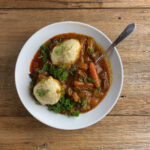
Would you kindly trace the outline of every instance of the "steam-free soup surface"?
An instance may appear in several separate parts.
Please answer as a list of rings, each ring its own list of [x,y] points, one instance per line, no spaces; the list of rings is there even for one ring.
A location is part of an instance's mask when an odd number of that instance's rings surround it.
[[[30,83],[31,92],[33,95],[33,90],[39,83],[44,85],[50,76],[55,80],[56,79],[61,88],[59,91],[54,91],[56,95],[61,93],[60,99],[56,101],[58,103],[51,105],[51,97],[48,98],[49,102],[47,105],[49,110],[55,111],[56,113],[60,113],[65,114],[69,116],[77,116],[82,113],[89,111],[97,106],[102,100],[105,96],[110,86],[110,73],[107,65],[104,59],[101,62],[95,63],[95,61],[102,53],[102,49],[97,44],[93,38],[88,36],[74,33],[69,33],[65,34],[58,35],[50,39],[42,45],[35,55],[32,61],[30,66],[30,70],[31,84]],[[50,95],[51,89],[41,89],[36,90],[34,96],[38,104],[40,102],[36,98],[36,94],[41,100],[49,94]]]

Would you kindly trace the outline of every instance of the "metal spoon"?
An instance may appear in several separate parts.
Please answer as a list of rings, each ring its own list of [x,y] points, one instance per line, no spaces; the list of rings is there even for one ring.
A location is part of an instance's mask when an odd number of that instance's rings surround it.
[[[115,46],[116,46],[122,41],[131,33],[133,32],[136,27],[136,25],[134,22],[133,24],[129,24],[119,36],[109,47],[95,62],[97,63],[97,62],[102,60],[102,58],[112,50],[113,50]]]

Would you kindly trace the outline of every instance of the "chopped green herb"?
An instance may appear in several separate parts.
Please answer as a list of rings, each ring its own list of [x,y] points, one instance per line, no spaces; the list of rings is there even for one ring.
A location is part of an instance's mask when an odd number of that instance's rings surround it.
[[[62,81],[66,80],[67,76],[68,78],[68,73],[67,72],[63,72],[59,79]]]
[[[52,110],[56,112],[56,113],[65,112],[69,110],[72,110],[73,106],[74,108],[75,103],[76,102],[72,101],[68,98],[66,98],[66,100],[64,95],[62,95],[60,101],[55,105],[49,105],[48,108],[50,110]]]
[[[73,111],[73,116],[78,117],[80,113],[79,109],[78,111],[77,109],[74,113]]]
[[[37,91],[36,91],[39,96],[42,97],[46,95],[49,91],[48,89],[46,90],[45,90],[41,88],[42,89],[37,89]]]
[[[30,86],[31,88],[35,86],[34,85],[37,83],[33,80],[30,81]]]
[[[66,48],[66,46],[62,45],[61,48],[63,52]]]
[[[42,56],[41,54],[38,58],[40,59],[44,57]]]
[[[87,105],[87,102],[86,101],[82,101],[82,105],[85,106]]]
[[[65,69],[60,66],[56,67],[58,66],[51,65],[49,69],[51,75],[55,76],[53,77],[55,78],[62,81],[67,79],[68,75],[68,72],[67,72],[63,70]]]
[[[64,93],[64,89],[62,88],[61,87],[60,93],[63,94]],[[63,96],[63,95],[62,94],[62,96]]]
[[[45,78],[43,78],[39,81],[44,82],[45,80]]]
[[[69,117],[72,115],[69,113],[65,113],[66,116]]]
[[[42,45],[41,48],[43,51],[48,51],[49,49],[46,45]]]
[[[45,63],[42,68],[43,69],[39,70],[40,75],[41,74],[46,71],[48,71],[49,67],[49,64]]]
[[[38,101],[36,101],[34,102],[38,105],[40,105],[42,104]]]
[[[63,62],[60,66],[60,68],[64,69],[66,64],[64,63]]]
[[[89,45],[87,49],[88,51],[91,55],[94,53],[93,47],[92,49]]]
[[[56,49],[55,52],[56,55],[59,56],[61,55],[61,49]]]
[[[77,67],[78,66],[74,65],[69,69],[69,73],[74,76],[76,72],[77,68]]]
[[[56,55],[59,56],[61,55],[62,51],[64,51],[66,47],[63,45],[62,44],[61,48],[56,49],[55,52]]]
[[[95,80],[89,77],[86,79],[90,82],[94,83],[95,81]]]
[[[39,69],[39,74],[42,74],[43,72],[42,68],[40,71]]]
[[[83,79],[81,78],[77,79],[81,82],[83,82]]]
[[[70,99],[67,98],[65,102],[65,105],[70,105]]]
[[[54,106],[54,110],[56,113],[60,113],[61,111],[61,106],[58,102],[55,108]]]
[[[44,64],[46,62],[48,57],[49,49],[46,45],[42,45],[41,48],[41,59],[42,57]]]
[[[54,40],[55,45],[56,44],[60,44],[62,41],[60,37],[60,39],[56,38]]]
[[[98,91],[102,91],[101,90],[100,86],[99,88],[97,88]]]
[[[79,100],[78,103],[81,103],[83,101]]]
[[[49,66],[46,62],[43,66],[42,70],[45,71],[47,71]]]
[[[49,40],[48,44],[49,50],[50,48],[50,51],[53,46],[52,42],[53,41]]]

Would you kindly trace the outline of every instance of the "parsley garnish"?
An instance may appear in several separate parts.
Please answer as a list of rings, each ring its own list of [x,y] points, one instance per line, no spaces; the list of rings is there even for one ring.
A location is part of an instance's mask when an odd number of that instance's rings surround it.
[[[89,45],[87,49],[88,51],[91,55],[94,53],[93,47],[92,49]]]
[[[77,68],[77,67],[78,66],[74,65],[69,69],[69,73],[73,76],[75,75]]]
[[[63,51],[64,51],[66,47],[63,45],[61,45],[61,47],[55,50],[55,54],[58,56],[60,56]]]
[[[101,90],[100,86],[99,88],[97,88],[98,91],[102,91]]]
[[[41,48],[41,58],[42,58],[44,63],[47,61],[49,49],[46,45],[42,45]]]
[[[67,46],[62,45],[61,47],[62,51],[64,51],[66,47]]]
[[[61,55],[61,49],[56,49],[55,52],[56,55],[59,56]]]
[[[77,79],[81,82],[83,82],[83,79],[81,78]]]
[[[42,104],[38,101],[36,101],[34,102],[38,105],[40,105]]]
[[[43,78],[39,81],[44,82],[45,80],[45,78]]]
[[[69,110],[72,110],[73,106],[74,108],[75,103],[76,102],[72,101],[68,98],[66,98],[66,100],[64,95],[62,95],[60,101],[55,105],[49,105],[48,108],[50,110],[52,110],[56,112],[56,113],[65,112]]]
[[[48,89],[46,90],[45,90],[41,88],[42,89],[37,89],[37,91],[36,91],[39,96],[42,97],[46,95],[49,91]]]
[[[95,81],[95,80],[89,77],[88,76],[87,80],[92,83],[96,82]]]
[[[81,101],[81,104],[84,106],[88,105],[87,104],[87,102],[85,101]]]
[[[66,116],[69,117],[72,115],[69,113],[65,113]]]
[[[68,73],[67,72],[63,72],[59,79],[62,81],[66,80],[68,76]]]
[[[60,37],[60,39],[56,38],[54,40],[55,45],[56,44],[60,44],[62,41]]]
[[[68,73],[66,71],[65,72],[61,66],[56,67],[58,66],[51,65],[50,68],[50,72],[54,77],[55,78],[56,78],[62,81],[67,79],[68,75]]]
[[[40,75],[41,74],[46,71],[48,71],[49,67],[49,64],[45,63],[42,68],[43,69],[39,70]]]
[[[78,103],[81,103],[83,101],[79,100]]]
[[[79,109],[78,111],[77,109],[74,113],[73,111],[73,116],[78,117],[80,113]]]

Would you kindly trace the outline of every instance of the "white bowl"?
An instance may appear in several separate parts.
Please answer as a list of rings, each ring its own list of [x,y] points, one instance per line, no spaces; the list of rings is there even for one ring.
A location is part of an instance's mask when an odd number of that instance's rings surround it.
[[[34,100],[31,96],[29,92],[28,86],[30,81],[29,74],[29,67],[32,59],[34,55],[41,45],[46,41],[52,37],[59,34],[72,32],[84,34],[93,37],[96,41],[98,43],[105,49],[109,47],[112,42],[106,35],[99,30],[87,24],[82,23],[78,22],[72,22],[62,22],[51,24],[41,29],[32,35],[24,45],[19,55],[16,63],[15,74],[15,80],[17,91],[21,101],[25,107],[30,113],[34,117],[41,122],[49,126],[60,129],[71,130],[79,129],[87,127],[99,121],[107,115],[111,110],[116,103],[118,99],[122,89],[123,81],[123,68],[121,60],[116,48],[109,59],[110,59],[112,70],[112,75],[113,81],[108,93],[100,104],[96,108],[92,110],[87,113],[82,114],[78,117],[69,117],[49,111],[46,106],[42,106],[35,104]]]

